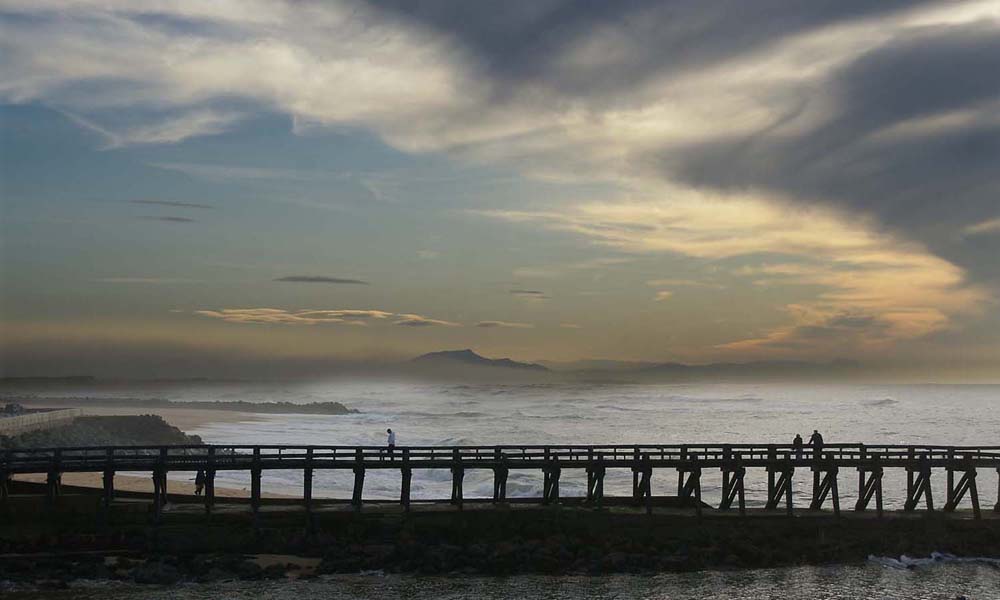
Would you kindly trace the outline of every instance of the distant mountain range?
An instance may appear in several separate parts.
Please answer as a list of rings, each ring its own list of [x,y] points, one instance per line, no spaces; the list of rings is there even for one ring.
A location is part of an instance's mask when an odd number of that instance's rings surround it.
[[[412,364],[440,367],[454,366],[458,364],[469,366],[499,368],[541,372],[549,372],[548,368],[539,364],[514,361],[508,358],[492,359],[482,356],[469,349],[432,352],[421,355],[411,360]]]
[[[590,360],[566,363],[551,362],[546,365],[515,361],[508,358],[494,359],[484,357],[469,349],[427,353],[412,359],[411,364],[445,371],[460,367],[484,367],[494,371],[548,373],[557,378],[596,380],[649,382],[662,381],[698,381],[812,379],[827,377],[835,377],[860,370],[860,365],[854,361],[840,360],[823,363],[800,361],[756,361],[741,363],[718,363],[696,364],[639,362],[604,360]]]
[[[517,361],[509,358],[487,358],[470,349],[431,352],[399,362],[341,365],[333,362],[326,370],[327,376],[335,377],[348,375],[365,377],[404,376],[438,379],[457,379],[475,381],[567,381],[603,383],[738,382],[751,381],[843,381],[851,379],[871,377],[873,373],[870,368],[853,361],[812,362],[787,360],[694,364],[594,359],[568,362],[547,361],[543,364]],[[70,377],[0,377],[0,388],[13,390],[40,385],[52,387],[76,387],[115,383],[116,379],[100,380],[87,376]],[[225,380],[173,379],[141,381],[181,384],[221,382]],[[120,380],[122,384],[139,380]]]

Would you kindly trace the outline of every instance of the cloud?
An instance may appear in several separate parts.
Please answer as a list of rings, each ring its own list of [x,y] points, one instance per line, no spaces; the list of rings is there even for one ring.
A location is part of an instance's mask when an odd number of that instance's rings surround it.
[[[398,320],[394,321],[394,325],[410,327],[429,327],[433,326],[456,327],[462,326],[460,323],[434,319],[415,314],[397,314]]]
[[[322,276],[316,276],[297,275],[293,276],[287,276],[275,279],[274,281],[281,282],[312,283],[340,284],[357,285],[369,285],[369,282],[356,279],[342,278]]]
[[[980,306],[987,296],[977,282],[1000,281],[1000,261],[954,235],[996,217],[995,171],[1000,152],[1000,79],[1000,19],[994,2],[850,2],[830,0],[796,4],[767,0],[758,3],[632,0],[611,3],[511,2],[491,12],[469,4],[396,2],[303,4],[294,2],[172,3],[151,8],[123,1],[63,3],[41,0],[14,0],[4,10],[16,17],[0,22],[0,97],[10,102],[38,101],[65,109],[107,137],[164,143],[230,126],[220,106],[240,104],[290,114],[296,123],[366,128],[392,147],[409,152],[439,152],[462,160],[506,168],[547,184],[597,184],[605,191],[545,206],[492,212],[495,217],[575,234],[621,252],[675,254],[704,261],[763,260],[771,252],[816,268],[785,279],[821,289],[810,301],[782,307],[794,331],[814,331],[845,314],[874,318],[857,344],[904,340],[939,331]],[[220,182],[323,176],[277,169],[158,163],[161,167]],[[153,113],[147,124],[118,124],[113,117],[120,110]],[[766,347],[777,331],[763,334],[754,348]]]
[[[193,314],[234,323],[271,324],[306,325],[339,324],[362,325],[369,321],[385,320],[398,316],[414,316],[412,315],[398,315],[394,313],[378,310],[336,309],[309,309],[293,311],[275,308],[226,308],[215,310],[196,310]]]
[[[64,115],[77,124],[102,136],[105,141],[103,149],[110,150],[138,144],[157,144],[176,143],[192,137],[217,134],[225,132],[243,118],[242,114],[231,112],[222,112],[211,110],[196,110],[168,117],[159,121],[120,130],[114,130],[98,123],[94,119],[66,110],[61,110]]]
[[[108,277],[96,279],[94,281],[102,283],[127,284],[162,284],[185,283],[196,283],[200,281],[198,280],[183,278],[140,277]]]
[[[174,223],[191,223],[198,222],[194,219],[185,217],[171,216],[163,216],[143,215],[143,216],[136,217],[140,219]]]
[[[524,289],[511,289],[508,293],[520,298],[531,300],[547,300],[551,298],[543,292],[538,290]]]
[[[214,209],[215,207],[209,205],[194,203],[170,201],[152,200],[132,200],[128,202],[132,204],[165,206],[179,208],[207,209],[210,210]]]
[[[505,328],[526,329],[535,327],[532,324],[515,322],[495,321],[480,321],[474,325],[479,328]]]
[[[668,290],[661,290],[656,292],[655,299],[657,301],[663,301],[668,299],[673,296],[673,292]]]
[[[558,326],[561,328],[568,329],[579,329],[583,328],[580,325],[572,323],[562,323]]]
[[[974,236],[1000,233],[1000,218],[994,218],[967,226],[962,231],[968,236]]]
[[[646,281],[646,284],[652,287],[690,287],[703,288],[722,289],[725,287],[718,283],[693,279],[677,278],[659,278]]]
[[[852,351],[883,351],[894,342],[916,338],[948,328],[957,316],[977,314],[989,297],[984,289],[968,281],[963,269],[928,252],[925,247],[878,230],[871,221],[817,206],[797,207],[751,193],[725,194],[668,187],[661,191],[662,199],[636,199],[585,204],[572,211],[491,211],[491,216],[513,222],[528,223],[585,236],[597,244],[637,253],[667,253],[718,261],[736,258],[761,261],[761,256],[788,256],[788,262],[736,270],[735,275],[780,277],[783,283],[814,286],[818,289],[813,300],[784,307],[792,322],[756,338],[720,345],[718,349],[763,353],[787,351],[790,341],[802,339],[802,332],[816,329],[845,314],[866,317],[873,326],[851,335]],[[843,351],[844,344],[811,336],[811,352]],[[642,230],[631,226],[636,223],[647,225]]]

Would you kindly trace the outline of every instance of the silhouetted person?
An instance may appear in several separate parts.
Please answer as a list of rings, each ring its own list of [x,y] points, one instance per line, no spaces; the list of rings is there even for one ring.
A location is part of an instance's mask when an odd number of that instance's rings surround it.
[[[819,430],[815,430],[809,439],[809,445],[813,448],[815,456],[819,457],[823,448],[824,442],[822,435],[817,431]]]
[[[390,458],[392,457],[394,448],[395,447],[396,437],[395,433],[393,432],[391,428],[387,428],[387,447]]]
[[[801,460],[803,452],[803,439],[800,434],[796,434],[793,440],[792,445],[796,458]]]
[[[198,470],[196,474],[195,481],[195,495],[200,496],[204,487],[206,478],[204,470]]]

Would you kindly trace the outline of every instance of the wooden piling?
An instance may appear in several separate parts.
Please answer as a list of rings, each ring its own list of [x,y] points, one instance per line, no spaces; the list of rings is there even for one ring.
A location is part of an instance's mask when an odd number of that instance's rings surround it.
[[[463,486],[464,480],[464,469],[460,452],[458,448],[454,448],[453,452],[451,472],[452,472],[452,483],[451,504],[456,505],[460,511],[463,508],[464,500]]]
[[[364,456],[361,448],[355,449],[355,465],[353,469],[354,477],[354,483],[351,504],[356,511],[360,511],[363,506],[363,491],[366,472],[364,464]]]
[[[408,448],[402,449],[402,458],[403,466],[401,469],[401,475],[400,502],[406,512],[410,511],[410,498],[412,474],[412,470],[409,465],[410,457]]]
[[[969,494],[973,509],[974,518],[980,519],[981,515],[976,478],[977,473],[970,456],[960,461],[956,460],[952,451],[949,455],[950,459],[947,467],[947,498],[944,508],[945,512],[953,512],[966,494]],[[954,482],[956,472],[962,474],[956,486]]]
[[[931,470],[927,456],[924,453],[916,464],[910,463],[906,466],[908,477],[908,488],[907,499],[904,505],[904,511],[910,512],[914,510],[922,498],[925,502],[926,510],[930,512],[934,510],[932,491],[930,483]]]
[[[838,483],[839,468],[834,461],[832,455],[827,455],[824,459],[817,459],[812,466],[814,481],[819,480],[813,488],[813,496],[810,506],[810,510],[820,510],[829,495],[831,499],[835,516],[840,517],[840,509]]]
[[[688,464],[678,468],[679,476],[681,484],[678,496],[683,500],[693,499],[695,504],[696,513],[700,518],[702,514],[701,489],[700,481],[701,475],[701,469],[695,456],[691,456],[688,461]]]
[[[724,462],[722,467],[723,483],[722,497],[719,508],[721,510],[731,510],[734,499],[738,501],[739,512],[742,517],[746,515],[744,481],[746,470],[742,465],[741,459],[738,455],[734,460],[731,453],[731,449],[727,449],[724,455]]]
[[[215,497],[214,492],[214,487],[216,472],[216,455],[214,446],[210,446],[207,453],[205,474],[204,491],[204,505],[206,517],[210,517],[214,506]]]
[[[251,495],[250,499],[251,509],[254,515],[255,524],[258,524],[257,520],[261,502],[261,479],[262,475],[261,460],[261,453],[259,447],[253,447],[253,456],[251,466]]]
[[[884,472],[883,468],[880,464],[878,455],[873,455],[868,464],[857,467],[859,475],[859,488],[858,499],[855,505],[855,511],[860,512],[865,511],[874,495],[876,503],[876,511],[879,518],[883,518],[883,493],[882,484]]]

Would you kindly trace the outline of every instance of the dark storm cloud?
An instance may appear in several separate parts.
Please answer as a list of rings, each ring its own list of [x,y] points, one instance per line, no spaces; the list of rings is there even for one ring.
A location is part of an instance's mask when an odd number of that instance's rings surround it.
[[[131,200],[130,204],[150,205],[165,206],[179,208],[210,209],[208,210],[214,209],[214,207],[204,204],[181,202],[153,200]]]
[[[726,139],[664,152],[658,162],[665,173],[700,186],[740,189],[749,186],[775,190],[800,201],[821,201],[851,211],[875,215],[882,224],[927,243],[934,252],[968,269],[975,278],[1000,279],[1000,265],[982,254],[992,244],[968,244],[954,234],[958,228],[996,217],[1000,198],[996,175],[1000,168],[1000,30],[989,26],[930,27],[894,40],[856,59],[828,81],[819,95],[836,100],[835,114],[821,126],[795,135],[775,136],[766,131],[747,137]]]
[[[147,215],[138,217],[139,219],[175,223],[193,223],[197,220],[185,217],[169,216],[157,216]]]
[[[624,0],[612,2],[601,0],[525,0],[484,5],[475,2],[387,0],[370,3],[376,8],[426,26],[456,41],[471,54],[473,62],[486,76],[499,80],[497,90],[507,90],[510,84],[525,83],[591,100],[600,95],[629,95],[632,87],[655,75],[678,73],[747,52],[800,31],[916,6],[924,2],[900,0],[873,2],[858,0],[816,0],[791,6],[783,0],[704,2],[700,0]],[[625,51],[619,54],[608,50],[599,64],[569,66],[561,60],[569,49],[593,39],[596,34],[607,34],[624,43]]]
[[[333,277],[321,276],[314,276],[297,275],[293,276],[288,276],[275,279],[274,281],[281,282],[308,283],[342,284],[351,285],[370,285],[366,281],[355,279]]]

